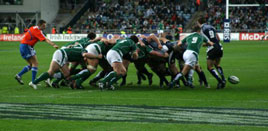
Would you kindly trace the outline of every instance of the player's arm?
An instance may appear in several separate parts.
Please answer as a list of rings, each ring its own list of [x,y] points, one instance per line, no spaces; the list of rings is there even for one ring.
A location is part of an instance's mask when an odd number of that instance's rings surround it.
[[[98,37],[92,40],[89,40],[89,42],[96,42],[101,40],[102,39],[104,38],[102,37]]]
[[[102,59],[103,55],[102,54],[96,55],[89,53],[83,53],[82,56],[89,59]]]
[[[139,43],[142,47],[146,47],[145,46],[144,42],[140,39],[139,38]]]
[[[137,60],[138,58],[138,50],[135,50],[133,54],[132,55],[133,60]]]
[[[220,41],[220,38],[217,32],[216,35],[216,36],[219,41]]]
[[[169,56],[167,52],[166,52],[163,54],[157,51],[152,50],[149,54],[152,55],[163,58],[167,58]]]
[[[52,46],[57,49],[59,48],[58,45],[57,45],[48,39],[45,39],[45,43],[46,42]]]
[[[148,42],[155,41],[157,44],[159,49],[162,49],[162,46],[159,39],[154,35],[149,35],[151,36],[147,37]]]
[[[177,45],[180,46],[181,46],[186,43],[186,37],[182,37],[184,38],[181,40],[182,39],[178,40]]]
[[[205,46],[213,46],[215,44],[213,42],[209,41],[204,44],[202,45]]]
[[[44,41],[52,46],[57,49],[59,48],[57,45],[45,37],[45,36],[41,30],[40,30],[36,31],[36,32],[31,35],[33,35],[38,39],[41,41]]]
[[[159,40],[164,42],[162,43],[165,43],[169,41],[167,38],[163,37],[162,36]]]

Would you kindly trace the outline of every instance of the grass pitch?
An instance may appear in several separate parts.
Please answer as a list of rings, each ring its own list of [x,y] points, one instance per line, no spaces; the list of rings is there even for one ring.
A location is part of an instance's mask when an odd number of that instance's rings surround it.
[[[14,75],[20,71],[27,63],[21,57],[19,51],[19,42],[0,42],[0,94],[0,130],[179,130],[263,130],[267,130],[268,126],[268,58],[268,43],[259,41],[241,41],[224,44],[224,56],[222,60],[222,66],[226,77],[234,75],[240,78],[240,83],[236,85],[228,83],[225,89],[221,90],[216,90],[216,81],[206,69],[205,47],[201,50],[199,62],[205,73],[211,88],[207,89],[203,87],[198,86],[198,79],[196,74],[194,75],[196,88],[192,89],[186,87],[182,87],[178,89],[168,90],[158,87],[159,80],[155,74],[153,78],[153,86],[148,86],[147,81],[143,81],[142,85],[136,85],[137,80],[134,66],[130,64],[127,80],[128,85],[123,87],[117,87],[115,91],[101,91],[94,87],[88,86],[88,80],[83,85],[87,88],[84,90],[75,90],[65,87],[59,89],[47,88],[43,82],[38,90],[34,90],[27,85],[31,79],[31,71],[23,76],[24,85],[19,85],[14,79]],[[52,55],[55,50],[50,45],[41,42],[36,45],[35,48],[39,62],[39,68],[38,75],[47,70],[51,61]],[[93,79],[94,73],[89,79]],[[58,43],[57,44],[62,45],[65,43]]]

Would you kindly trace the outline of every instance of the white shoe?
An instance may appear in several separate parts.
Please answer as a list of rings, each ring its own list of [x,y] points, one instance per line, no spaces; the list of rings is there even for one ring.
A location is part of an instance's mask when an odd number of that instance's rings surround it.
[[[109,90],[115,90],[115,88],[112,84],[109,88]]]
[[[48,78],[48,79],[44,81],[47,87],[52,87],[52,81],[51,83],[50,78]]]
[[[32,80],[29,84],[29,87],[30,85],[33,89],[37,89],[37,85],[32,83]]]

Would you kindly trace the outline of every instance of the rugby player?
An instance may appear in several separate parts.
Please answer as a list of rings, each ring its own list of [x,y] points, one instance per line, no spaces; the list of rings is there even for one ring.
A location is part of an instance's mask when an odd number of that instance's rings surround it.
[[[182,72],[178,73],[175,78],[171,81],[169,85],[169,89],[173,88],[173,87],[177,82],[180,79],[187,74],[188,74],[188,79],[192,79],[193,71],[194,73],[193,69],[196,65],[198,63],[198,59],[199,51],[203,43],[207,43],[202,46],[209,46],[207,45],[213,46],[213,43],[211,42],[205,37],[200,33],[201,28],[197,25],[193,27],[193,29],[194,33],[191,34],[178,43],[179,46],[182,46],[187,43],[187,48],[183,55],[183,58],[185,62]],[[194,87],[192,83],[188,83],[191,88],[195,88]]]
[[[106,76],[101,81],[100,79],[99,85],[98,85],[100,89],[108,88],[112,87],[110,86],[122,77],[122,76],[126,75],[126,69],[124,65],[123,64],[123,56],[129,54],[131,54],[133,59],[135,60],[138,59],[137,45],[135,44],[137,44],[139,40],[137,36],[133,35],[129,38],[128,38],[116,41],[116,44],[108,51],[106,59],[107,59],[108,63],[112,66],[113,70]]]
[[[220,89],[225,87],[226,82],[223,71],[222,67],[220,65],[221,59],[223,55],[223,48],[221,44],[220,43],[220,39],[217,33],[216,34],[216,30],[213,26],[206,24],[206,19],[203,17],[202,17],[198,19],[197,23],[198,25],[201,29],[201,34],[215,44],[212,46],[208,46],[207,51],[207,68],[212,75],[214,77],[215,77],[218,82],[217,89]],[[217,72],[213,67],[215,66],[217,70]],[[221,76],[221,78],[219,77]],[[220,76],[219,75],[220,73]]]
[[[35,89],[37,89],[37,84],[41,81],[46,80],[51,77],[52,77],[55,72],[59,70],[63,73],[63,76],[60,76],[66,78],[70,75],[70,73],[67,63],[68,62],[79,62],[84,61],[84,57],[94,58],[98,58],[103,56],[95,56],[91,54],[88,54],[85,49],[81,48],[67,48],[65,49],[59,49],[54,52],[52,60],[48,71],[43,73],[35,80],[29,83],[29,85]]]

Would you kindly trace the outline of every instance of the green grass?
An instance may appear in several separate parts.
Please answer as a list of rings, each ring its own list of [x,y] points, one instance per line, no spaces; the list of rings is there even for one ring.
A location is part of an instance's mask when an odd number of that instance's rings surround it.
[[[200,63],[212,88],[208,89],[198,86],[194,89],[183,87],[179,89],[167,90],[158,87],[159,80],[154,74],[153,81],[153,86],[147,86],[148,81],[144,81],[141,86],[136,85],[137,80],[134,65],[130,65],[127,79],[127,83],[133,84],[123,87],[117,87],[116,91],[101,91],[88,85],[88,79],[83,85],[87,88],[84,90],[72,90],[66,87],[58,89],[44,87],[44,82],[37,91],[27,86],[27,84],[31,79],[31,72],[29,72],[22,77],[26,85],[18,85],[13,76],[20,71],[27,63],[21,57],[19,51],[19,42],[0,42],[0,60],[1,64],[0,69],[0,103],[40,103],[63,104],[80,104],[113,105],[161,106],[176,107],[191,107],[196,108],[201,107],[228,108],[263,109],[268,109],[268,56],[268,43],[256,41],[246,41],[242,42],[232,42],[228,44],[224,44],[224,56],[222,60],[222,65],[226,77],[232,75],[240,77],[240,83],[236,85],[228,83],[226,88],[222,90],[216,90],[216,81],[209,73],[206,69],[205,47],[201,50],[199,63]],[[43,120],[5,119],[0,116],[0,130],[65,130],[83,130],[87,129],[96,130],[176,130],[180,129],[185,130],[238,130],[267,130],[267,127],[251,126],[220,125],[210,124],[165,123],[135,122],[115,122],[91,121]],[[38,75],[47,70],[51,60],[54,49],[46,43],[38,43],[35,48],[37,52],[39,67]],[[195,73],[195,85],[198,85],[198,79]],[[56,43],[60,45],[65,43]],[[89,78],[93,78],[95,74]]]

